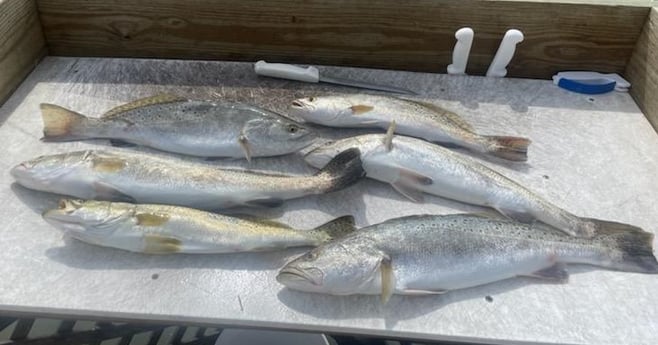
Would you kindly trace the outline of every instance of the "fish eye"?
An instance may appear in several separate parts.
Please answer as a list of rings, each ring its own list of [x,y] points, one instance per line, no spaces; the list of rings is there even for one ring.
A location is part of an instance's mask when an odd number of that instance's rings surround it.
[[[292,124],[287,126],[287,131],[290,133],[296,133],[301,129],[297,126]]]

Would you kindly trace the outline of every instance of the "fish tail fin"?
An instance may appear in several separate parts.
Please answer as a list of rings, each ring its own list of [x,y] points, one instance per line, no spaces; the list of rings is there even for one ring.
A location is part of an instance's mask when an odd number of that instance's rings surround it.
[[[88,118],[80,114],[62,107],[52,104],[42,103],[40,107],[44,124],[42,141],[70,141],[85,138],[78,130],[81,126],[83,124],[88,121]]]
[[[311,230],[313,233],[317,234],[320,239],[321,243],[328,242],[342,237],[355,231],[356,229],[354,219],[354,217],[350,215],[346,215],[332,220]]]
[[[324,178],[328,182],[322,192],[331,192],[345,188],[355,183],[365,175],[365,172],[363,168],[359,149],[355,148],[350,148],[338,154],[321,169],[314,177]]]
[[[638,227],[621,223],[591,219],[587,219],[595,224],[597,228],[595,237],[593,239],[606,242],[611,250],[609,260],[609,267],[620,270],[634,272],[658,274],[658,262],[653,253],[653,244],[654,234],[643,230]]]
[[[528,147],[531,142],[529,139],[520,137],[506,136],[487,136],[488,146],[487,144],[486,152],[497,157],[512,161],[527,161],[527,155]]]

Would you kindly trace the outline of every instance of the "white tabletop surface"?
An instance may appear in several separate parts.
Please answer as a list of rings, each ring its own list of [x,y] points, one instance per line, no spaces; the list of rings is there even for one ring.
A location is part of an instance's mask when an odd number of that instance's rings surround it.
[[[163,91],[197,98],[247,101],[281,111],[296,97],[356,90],[255,77],[249,63],[47,57],[0,110],[0,136],[3,148],[0,158],[0,244],[0,312],[29,312],[37,314],[206,323],[235,326],[246,326],[508,344],[517,343],[658,344],[658,276],[574,268],[568,285],[540,284],[528,279],[515,279],[432,297],[394,297],[383,307],[376,296],[335,297],[288,291],[274,280],[278,268],[302,250],[272,253],[196,256],[150,256],[97,247],[67,239],[41,219],[40,212],[56,203],[57,196],[30,191],[14,184],[8,171],[13,165],[39,155],[84,148],[108,148],[106,142],[42,143],[39,102],[55,103],[94,117],[115,105]],[[586,96],[561,90],[548,81],[488,78],[341,68],[324,68],[328,74],[398,85],[419,91],[422,98],[458,112],[484,134],[528,136],[533,140],[527,164],[507,165],[492,161],[484,162],[575,214],[635,224],[651,232],[658,228],[658,136],[627,93]],[[266,215],[298,227],[310,228],[342,214],[353,214],[361,227],[391,218],[418,213],[448,214],[482,209],[428,196],[424,204],[411,203],[380,182],[365,180],[354,186],[336,193],[290,201],[279,211],[268,211]],[[251,168],[302,174],[312,173],[298,154],[286,157],[254,160]],[[321,129],[324,136],[345,136],[356,132]],[[217,165],[244,166],[241,161],[218,161]]]

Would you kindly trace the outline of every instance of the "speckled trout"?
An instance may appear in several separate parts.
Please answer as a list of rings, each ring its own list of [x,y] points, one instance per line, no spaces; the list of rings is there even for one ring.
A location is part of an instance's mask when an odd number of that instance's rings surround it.
[[[362,156],[363,166],[368,177],[390,184],[396,190],[410,199],[419,202],[423,200],[422,192],[472,204],[493,208],[512,219],[527,223],[538,220],[558,228],[571,235],[589,237],[606,224],[593,219],[579,217],[555,205],[516,182],[493,170],[471,158],[425,141],[408,137],[371,134],[344,139],[319,147],[306,155],[305,160],[313,166],[322,166],[338,153],[349,148],[358,148]]]
[[[134,252],[154,254],[181,253],[205,254],[279,250],[291,247],[316,246],[342,236],[354,230],[354,221],[352,216],[343,216],[311,230],[299,230],[271,220],[255,219],[244,219],[176,206],[144,204],[117,203],[102,201],[89,201],[62,199],[59,204],[59,208],[44,212],[43,217],[47,222],[64,231],[67,235],[90,244],[121,249]]]
[[[317,137],[311,129],[275,113],[255,106],[239,103],[200,101],[186,99],[170,95],[159,95],[152,97],[141,99],[122,105],[110,110],[99,118],[87,117],[70,110],[51,104],[41,104],[45,141],[69,141],[89,139],[111,139],[116,146],[124,146],[128,143],[146,146],[165,151],[201,157],[246,157],[249,161],[252,157],[275,156],[295,152],[308,145]]]
[[[306,121],[333,127],[366,127],[387,129],[394,120],[396,124],[396,133],[420,138],[443,145],[463,147],[478,152],[488,154],[512,161],[527,161],[527,149],[531,141],[525,138],[506,136],[486,136],[476,133],[472,126],[455,113],[429,103],[387,96],[360,94],[350,95],[311,97],[294,100],[291,106],[291,113],[300,117]]]
[[[98,151],[91,150],[44,156],[22,163],[12,169],[11,173],[18,183],[28,188],[87,199],[178,205],[201,209],[214,210],[236,206],[273,207],[281,205],[284,200],[315,194],[322,194],[341,189],[353,184],[364,175],[358,149],[352,149],[340,154],[313,176],[296,176],[273,174],[247,170],[221,169],[209,164],[185,161],[168,157],[156,157],[148,154]]]
[[[394,219],[362,229],[335,241],[318,247],[285,265],[278,274],[277,281],[292,289],[337,295],[366,294],[381,295],[384,302],[393,294],[413,295],[440,294],[453,290],[471,287],[519,276],[528,276],[558,282],[566,282],[569,276],[564,264],[587,264],[614,270],[658,274],[658,263],[652,252],[653,234],[622,225],[618,228],[615,223],[611,223],[591,239],[572,237],[541,223],[529,225],[511,221],[463,214],[442,216],[434,215],[418,215]]]

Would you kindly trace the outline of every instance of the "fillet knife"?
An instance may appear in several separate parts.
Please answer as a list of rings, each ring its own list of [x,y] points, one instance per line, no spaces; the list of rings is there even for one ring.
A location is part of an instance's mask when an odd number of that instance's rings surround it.
[[[276,63],[268,63],[262,60],[255,63],[254,67],[256,74],[264,76],[313,83],[321,82],[366,89],[376,90],[404,94],[416,95],[417,93],[407,89],[391,86],[375,84],[367,82],[354,80],[343,78],[320,75],[319,71],[316,67],[310,66],[306,68],[288,64]]]

